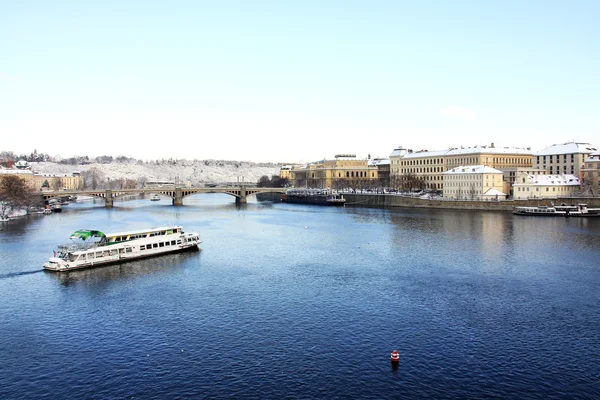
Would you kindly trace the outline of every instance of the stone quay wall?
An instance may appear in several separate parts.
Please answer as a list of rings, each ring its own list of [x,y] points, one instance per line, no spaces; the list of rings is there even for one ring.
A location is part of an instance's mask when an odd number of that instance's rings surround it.
[[[455,209],[476,210],[499,210],[497,211],[511,210],[515,207],[520,206],[547,206],[564,204],[569,205],[586,204],[591,208],[600,208],[600,197],[588,198],[565,198],[543,199],[512,200],[500,201],[474,201],[442,200],[434,200],[405,197],[395,195],[383,194],[343,194],[346,201],[346,206],[373,207],[383,208],[398,207],[421,208]]]

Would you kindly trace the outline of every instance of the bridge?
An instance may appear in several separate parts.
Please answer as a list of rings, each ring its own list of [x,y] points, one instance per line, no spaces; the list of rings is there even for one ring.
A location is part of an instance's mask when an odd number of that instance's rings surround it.
[[[73,190],[43,191],[41,194],[45,201],[54,198],[68,196],[77,196],[82,195],[95,197],[104,199],[106,208],[112,208],[114,199],[121,196],[139,194],[159,194],[165,196],[171,197],[173,205],[179,206],[183,204],[184,197],[200,193],[222,193],[230,195],[234,197],[236,203],[247,203],[247,197],[259,193],[285,193],[285,188],[264,188],[239,186],[237,187],[204,187],[200,188],[188,187],[152,188],[128,189],[108,189],[86,190]]]

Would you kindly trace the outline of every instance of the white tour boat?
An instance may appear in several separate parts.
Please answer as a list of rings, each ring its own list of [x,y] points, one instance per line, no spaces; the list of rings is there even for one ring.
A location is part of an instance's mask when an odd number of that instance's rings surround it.
[[[182,226],[171,226],[169,227],[161,227],[135,231],[107,234],[93,230],[79,230],[70,235],[71,243],[59,246],[58,250],[43,266],[46,270],[61,271],[66,271],[131,260],[189,249],[196,249],[202,241],[197,233],[184,233]]]
[[[153,201],[160,201],[160,196],[157,194],[152,194],[150,200]]]
[[[600,208],[588,208],[586,204],[580,204],[576,205],[545,206],[529,207],[515,207],[512,214],[519,215],[533,216],[568,217],[600,217]]]

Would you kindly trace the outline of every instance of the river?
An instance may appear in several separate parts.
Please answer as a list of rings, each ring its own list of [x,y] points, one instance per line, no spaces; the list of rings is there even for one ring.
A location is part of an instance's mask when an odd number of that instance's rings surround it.
[[[321,398],[398,399],[430,398],[443,399],[501,399],[600,398],[600,220],[522,217],[505,212],[405,209],[338,208],[258,202],[236,207],[231,196],[214,194],[186,197],[183,207],[173,207],[166,199],[152,203],[149,198],[115,202],[115,208],[106,210],[101,202],[86,201],[67,205],[62,213],[16,220],[0,225],[0,399],[137,399],[216,398],[304,399]],[[112,232],[176,223],[202,236],[201,250],[67,273],[43,271],[41,265],[74,230],[86,228]],[[395,348],[401,353],[400,365],[393,369],[388,356]]]

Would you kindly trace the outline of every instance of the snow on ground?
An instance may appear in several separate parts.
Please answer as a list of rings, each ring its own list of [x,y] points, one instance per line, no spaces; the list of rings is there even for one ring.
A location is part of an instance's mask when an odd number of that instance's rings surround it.
[[[32,170],[44,174],[70,174],[76,171],[84,172],[95,167],[106,178],[115,180],[120,178],[138,180],[144,178],[148,181],[154,181],[189,182],[193,185],[208,183],[226,183],[242,181],[247,182],[257,182],[263,174],[268,176],[279,175],[280,164],[260,164],[248,162],[205,160],[169,160],[145,162],[132,160],[128,162],[122,163],[115,162],[107,164],[94,163],[83,165],[67,165],[49,162],[30,162]]]

